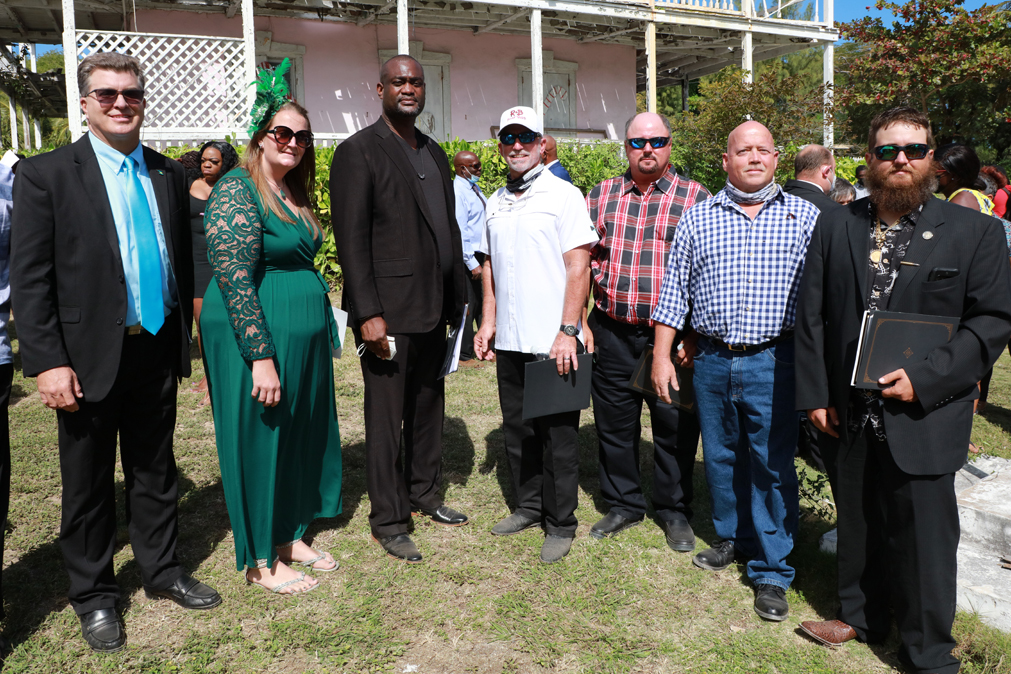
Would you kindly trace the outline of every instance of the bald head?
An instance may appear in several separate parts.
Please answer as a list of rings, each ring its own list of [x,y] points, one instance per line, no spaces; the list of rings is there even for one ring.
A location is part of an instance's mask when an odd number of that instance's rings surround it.
[[[629,138],[642,137],[642,130],[646,128],[655,130],[662,127],[666,132],[659,135],[671,135],[671,131],[669,122],[667,118],[656,113],[650,112],[641,112],[628,119],[625,126],[625,139]]]
[[[757,192],[773,181],[778,163],[778,152],[775,147],[772,135],[768,128],[756,121],[748,121],[735,128],[728,137],[727,151],[723,156],[723,169],[728,173],[728,181],[736,188],[748,193]]]
[[[380,74],[380,84],[387,85],[394,74],[398,74],[403,70],[405,65],[407,71],[415,71],[419,76],[423,77],[423,69],[420,63],[415,59],[409,55],[401,54],[388,59],[381,67]]]
[[[835,161],[831,151],[823,146],[815,144],[811,144],[803,147],[797,154],[794,164],[796,179],[817,184],[826,193],[831,192],[835,185]]]
[[[557,152],[557,144],[555,139],[551,135],[546,135],[543,137],[544,143],[543,148],[542,163],[547,164],[552,162],[558,159]]]
[[[416,117],[425,109],[425,89],[424,72],[420,63],[408,55],[397,55],[385,62],[381,68],[380,79],[376,91],[382,101],[384,117],[390,120],[401,120],[406,124],[413,124]]]
[[[469,179],[473,176],[480,177],[481,173],[481,163],[477,155],[469,151],[460,151],[454,156],[453,161],[454,170],[455,174],[465,179]]]

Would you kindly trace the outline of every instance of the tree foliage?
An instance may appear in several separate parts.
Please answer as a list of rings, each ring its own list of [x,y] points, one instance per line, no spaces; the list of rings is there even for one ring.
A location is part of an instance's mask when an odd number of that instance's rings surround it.
[[[822,141],[823,87],[811,89],[804,86],[799,76],[768,70],[758,76],[754,83],[743,82],[743,71],[738,68],[727,68],[701,84],[696,113],[671,118],[675,142],[683,156],[680,160],[692,179],[699,181],[712,191],[720,190],[726,180],[721,161],[729,134],[736,126],[750,119],[760,122],[769,128],[780,152],[777,180],[781,182],[793,177],[792,162],[797,150],[803,145]],[[677,164],[672,154],[672,163]]]
[[[929,115],[949,90],[965,83],[984,84],[1007,78],[1011,70],[1011,25],[1008,14],[995,6],[986,6],[970,11],[961,6],[965,0],[909,0],[903,3],[878,0],[876,9],[893,11],[897,19],[888,26],[879,18],[867,17],[841,25],[842,35],[857,44],[856,52],[843,64],[847,74],[847,86],[838,92],[837,103],[849,106],[862,104],[881,105],[904,103],[914,106]]]

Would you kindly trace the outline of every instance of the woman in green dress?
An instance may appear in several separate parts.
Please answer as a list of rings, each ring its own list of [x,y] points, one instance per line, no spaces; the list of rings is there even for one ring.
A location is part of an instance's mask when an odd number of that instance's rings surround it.
[[[308,201],[315,174],[315,156],[307,111],[290,100],[265,117],[251,138],[242,166],[218,181],[208,202],[205,219],[209,256],[216,280],[206,291],[200,322],[223,486],[234,536],[238,570],[246,566],[246,581],[285,595],[313,590],[318,581],[293,565],[313,572],[335,570],[338,564],[329,553],[316,551],[301,540],[309,523],[317,517],[333,517],[341,512],[341,452],[333,386],[332,348],[339,344],[326,284],[312,263],[323,234]]]

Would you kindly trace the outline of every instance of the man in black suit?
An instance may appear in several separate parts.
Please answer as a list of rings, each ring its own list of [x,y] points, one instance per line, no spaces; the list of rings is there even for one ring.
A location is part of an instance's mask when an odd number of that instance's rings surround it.
[[[834,188],[836,177],[835,173],[836,163],[831,151],[821,145],[812,144],[802,147],[794,160],[795,178],[787,181],[783,188],[785,192],[804,199],[816,206],[822,214],[829,213],[841,206],[826,195]],[[825,464],[818,443],[818,432],[814,425],[802,413],[798,438],[798,453],[808,455],[820,470],[827,473],[830,479],[830,485],[834,480],[834,473]]]
[[[367,485],[372,508],[369,519],[373,536],[391,557],[415,564],[423,558],[407,533],[412,510],[421,512],[440,525],[459,526],[469,522],[466,516],[444,505],[440,494],[445,382],[438,377],[445,357],[447,320],[459,325],[467,295],[467,277],[448,159],[436,142],[416,129],[413,123],[425,106],[425,84],[422,66],[410,56],[398,55],[382,65],[377,92],[383,104],[382,119],[341,143],[334,152],[330,178],[334,236],[344,277],[343,306],[349,311],[357,344],[367,347],[361,361],[365,386]],[[402,439],[405,458],[399,459]]]
[[[831,151],[821,145],[811,144],[801,148],[794,161],[795,178],[787,181],[783,189],[788,193],[806,200],[818,207],[823,214],[835,210],[840,205],[826,195],[834,188],[836,177],[835,173],[836,163]]]
[[[69,599],[80,618],[84,638],[95,651],[118,651],[127,639],[114,607],[121,594],[114,576],[113,557],[116,548],[115,461],[118,435],[126,488],[126,510],[132,548],[148,596],[169,598],[189,609],[209,609],[221,603],[220,595],[184,572],[176,556],[178,480],[172,448],[178,379],[190,374],[189,353],[193,279],[188,204],[183,166],[139,144],[145,109],[144,76],[137,58],[111,53],[97,53],[83,60],[79,70],[80,102],[90,133],[72,145],[20,162],[13,192],[11,281],[24,374],[35,378],[42,401],[57,412],[62,488],[61,546],[70,579]]]
[[[976,384],[999,356],[1011,333],[1011,283],[1002,228],[997,220],[932,197],[934,181],[929,120],[912,108],[895,108],[878,115],[871,123],[867,155],[869,196],[821,217],[809,246],[798,309],[796,366],[797,404],[821,430],[826,461],[835,463],[838,516],[838,586],[841,605],[838,620],[802,623],[802,629],[822,643],[835,646],[854,637],[867,642],[882,641],[890,631],[889,595],[893,593],[895,615],[901,640],[900,659],[916,672],[957,672],[960,662],[950,653],[955,644],[951,633],[956,601],[956,551],[960,535],[953,474],[964,464],[972,423],[972,400],[978,396]],[[882,390],[866,392],[849,386],[864,309],[960,317],[959,328],[949,343],[879,379]]]

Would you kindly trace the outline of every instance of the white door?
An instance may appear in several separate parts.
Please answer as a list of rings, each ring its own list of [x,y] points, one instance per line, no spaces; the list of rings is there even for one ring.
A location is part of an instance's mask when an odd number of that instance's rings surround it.
[[[570,73],[544,72],[544,97],[542,101],[545,128],[567,129],[575,127],[575,118],[572,102],[574,76]],[[533,107],[531,103],[532,93],[532,76],[529,70],[520,70],[520,105]]]
[[[445,67],[440,65],[423,65],[426,87],[426,102],[424,111],[416,118],[416,127],[426,134],[441,142],[449,140],[445,120],[446,115],[445,104]]]

